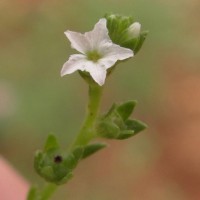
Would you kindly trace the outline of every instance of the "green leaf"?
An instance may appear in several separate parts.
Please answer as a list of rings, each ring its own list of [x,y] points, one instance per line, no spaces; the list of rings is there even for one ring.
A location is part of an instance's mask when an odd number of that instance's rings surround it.
[[[147,128],[147,125],[141,121],[137,120],[128,120],[127,119],[126,124],[128,128],[128,129],[133,130],[134,130],[134,132],[135,134],[140,132]]]
[[[91,144],[87,145],[84,149],[83,156],[82,157],[83,159],[86,158],[91,155],[102,149],[106,147],[107,145],[103,143],[94,143],[96,144]]]
[[[36,186],[32,186],[29,191],[28,193],[27,200],[39,200],[39,192],[37,187]]]
[[[59,143],[58,145],[57,139],[54,135],[50,134],[52,135],[49,135],[47,139],[45,144],[44,151],[48,151],[52,149],[56,149],[59,148]]]
[[[132,130],[123,130],[125,131],[121,131],[121,132],[117,139],[121,140],[130,138],[131,137],[135,135],[135,132]]]
[[[135,107],[137,103],[136,101],[128,101],[124,103],[123,103],[117,107],[117,111],[121,117],[124,121],[127,120],[133,111],[133,110]]]
[[[105,121],[100,122],[97,126],[96,130],[99,136],[112,139],[113,138],[117,138],[120,132],[120,131],[119,127],[112,122],[108,121],[105,120]]]

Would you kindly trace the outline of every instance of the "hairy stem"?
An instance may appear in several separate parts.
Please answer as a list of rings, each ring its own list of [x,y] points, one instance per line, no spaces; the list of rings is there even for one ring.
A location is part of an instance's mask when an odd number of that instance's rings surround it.
[[[72,148],[74,148],[76,146],[80,146],[88,144],[93,137],[94,139],[95,134],[94,127],[95,122],[98,114],[99,108],[102,92],[102,87],[101,87],[96,84],[94,86],[94,84],[89,86],[89,101],[86,116],[85,120],[79,133],[73,144]]]

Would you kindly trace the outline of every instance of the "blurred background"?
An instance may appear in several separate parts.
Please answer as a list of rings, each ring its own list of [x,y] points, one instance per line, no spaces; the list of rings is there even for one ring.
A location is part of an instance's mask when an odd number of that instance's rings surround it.
[[[43,180],[35,174],[33,167],[33,158],[35,150],[40,149],[49,133],[55,133],[64,149],[70,144],[78,131],[84,115],[87,98],[87,86],[77,73],[63,78],[60,77],[60,71],[63,64],[73,51],[63,32],[68,29],[79,32],[90,31],[94,25],[105,13],[110,12],[134,16],[135,20],[141,22],[143,29],[151,31],[142,49],[136,57],[123,64],[119,65],[114,74],[107,80],[102,105],[102,112],[107,110],[112,103],[132,99],[139,100],[134,116],[146,122],[150,126],[147,130],[126,141],[108,141],[110,147],[89,158],[81,163],[75,171],[75,177],[66,185],[62,186],[54,196],[54,200],[63,200],[67,199],[80,200],[182,200],[200,200],[200,75],[200,58],[199,54],[200,40],[199,12],[200,2],[196,0],[170,0],[166,1],[156,0],[147,1],[143,0],[58,0],[0,0],[0,148],[0,152],[28,181],[43,184]]]

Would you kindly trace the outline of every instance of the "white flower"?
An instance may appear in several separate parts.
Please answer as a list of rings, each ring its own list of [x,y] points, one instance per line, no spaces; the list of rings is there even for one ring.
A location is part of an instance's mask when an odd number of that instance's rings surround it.
[[[70,31],[66,31],[65,34],[71,43],[71,47],[83,54],[75,54],[70,56],[68,61],[64,63],[61,72],[61,76],[72,73],[78,70],[89,72],[89,73],[96,83],[98,83],[101,87],[104,83],[106,78],[107,69],[111,67],[119,60],[123,60],[131,57],[134,55],[132,50],[118,46],[120,45],[113,44],[108,34],[108,31],[106,25],[106,20],[107,19],[103,18],[97,23],[92,31],[83,34],[75,32]]]
[[[138,22],[137,22],[133,23],[133,24],[129,26],[128,31],[132,38],[136,38],[140,35],[141,29],[141,24]]]

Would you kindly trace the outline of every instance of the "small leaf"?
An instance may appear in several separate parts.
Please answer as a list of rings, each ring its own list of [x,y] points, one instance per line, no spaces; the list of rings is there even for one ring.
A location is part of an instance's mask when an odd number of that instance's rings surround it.
[[[126,131],[121,131],[121,132],[117,139],[124,140],[122,139],[127,139],[135,135],[135,132],[132,130],[124,130]]]
[[[84,149],[83,156],[82,157],[83,159],[86,158],[91,155],[102,149],[106,147],[107,145],[103,143],[94,143],[96,144],[91,144],[87,145]]]
[[[42,177],[43,176],[47,181],[53,182],[54,181],[55,181],[56,178],[55,177],[54,171],[52,166],[44,166],[41,170],[40,172]]]
[[[101,122],[97,125],[97,129],[96,129],[99,136],[112,139],[113,138],[117,138],[120,132],[120,131],[119,127],[112,122],[108,121],[103,121]]]
[[[147,125],[144,123],[138,120],[128,120],[127,119],[126,124],[128,128],[128,129],[133,130],[134,130],[135,135],[137,133],[138,133],[147,128]]]
[[[57,138],[53,135],[49,135],[47,139],[45,144],[44,151],[49,151],[51,149],[55,149],[59,148],[59,143],[58,145]]]
[[[137,103],[136,101],[130,101],[126,102],[122,104],[117,107],[117,111],[124,121],[127,120],[133,111],[133,110],[135,107]]]

